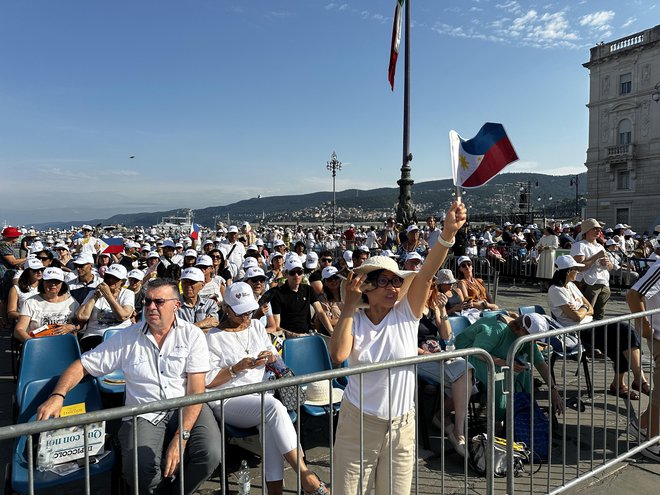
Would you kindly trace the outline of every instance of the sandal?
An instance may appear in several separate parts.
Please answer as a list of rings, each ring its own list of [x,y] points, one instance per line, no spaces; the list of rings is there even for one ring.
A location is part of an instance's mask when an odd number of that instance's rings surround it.
[[[649,383],[645,381],[643,382],[642,383],[641,388],[638,383],[633,381],[632,385],[631,383],[631,388],[648,396],[650,396],[651,391],[651,387]]]
[[[331,493],[324,482],[320,480],[320,479],[317,474],[312,472],[313,476],[319,481],[319,487],[315,490],[312,492],[308,492],[303,490],[304,495],[331,495]]]
[[[639,400],[640,398],[639,393],[634,390],[630,390],[629,388],[625,386],[617,388],[615,385],[611,384],[608,393],[610,395],[617,396],[625,399],[628,398],[631,400]]]

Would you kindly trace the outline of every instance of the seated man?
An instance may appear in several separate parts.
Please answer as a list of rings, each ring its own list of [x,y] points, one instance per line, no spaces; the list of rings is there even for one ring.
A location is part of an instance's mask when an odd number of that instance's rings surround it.
[[[86,353],[65,370],[48,399],[38,409],[37,420],[59,417],[66,394],[76,386],[87,373],[98,377],[120,369],[124,372],[126,383],[126,405],[140,405],[164,399],[204,393],[206,374],[209,370],[209,353],[204,333],[196,327],[176,317],[180,304],[177,284],[165,279],[154,279],[147,287],[144,303],[146,322],[135,323]],[[222,438],[213,414],[207,404],[195,404],[182,409],[183,425],[178,424],[178,411],[174,410],[142,414],[137,417],[138,478],[139,486],[130,488],[140,494],[151,494],[173,486],[171,477],[179,470],[180,449],[184,448],[184,493],[191,494],[211,475],[220,462]],[[122,425],[118,434],[122,452],[124,478],[130,486],[133,482],[133,420],[129,417]],[[179,428],[184,439],[180,445]]]
[[[182,293],[180,297],[181,305],[178,312],[178,316],[183,320],[193,324],[201,329],[206,333],[212,328],[216,327],[219,323],[218,312],[218,305],[214,300],[201,298],[199,294],[205,283],[205,277],[203,272],[199,268],[193,267],[183,269],[180,279],[182,289]]]
[[[525,335],[542,333],[548,330],[548,322],[543,316],[536,314],[520,315],[516,319],[501,314],[493,316],[481,318],[457,336],[455,344],[457,349],[463,349],[476,347],[488,351],[492,357],[498,373],[501,366],[507,365],[506,359],[511,346],[516,339]],[[516,378],[527,392],[530,388],[530,375],[526,372],[529,364],[533,364],[545,381],[551,391],[551,400],[555,411],[563,411],[563,403],[556,386],[551,376],[550,370],[537,346],[534,346],[533,356],[528,355],[529,345],[523,345],[517,354],[514,366],[514,372],[520,375]],[[495,420],[500,421],[505,419],[507,397],[503,393],[503,381],[497,381],[495,385]],[[488,369],[484,361],[476,356],[471,356],[468,360],[475,368],[475,376],[481,383],[487,383],[487,375]]]

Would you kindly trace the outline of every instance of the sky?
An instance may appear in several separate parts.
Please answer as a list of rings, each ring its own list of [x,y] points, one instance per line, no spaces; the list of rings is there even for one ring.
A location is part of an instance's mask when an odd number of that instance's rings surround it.
[[[330,1],[326,0],[23,0],[0,2],[0,222],[13,225],[110,217],[114,214],[223,205],[248,198],[332,190],[332,176],[325,166],[334,150],[343,165],[336,178],[336,190],[396,186],[402,161],[403,93],[403,57],[399,59],[394,91],[390,90],[387,75],[395,0]],[[548,0],[541,2],[517,0],[412,0],[410,145],[412,178],[417,182],[451,177],[448,134],[450,128],[470,139],[486,121],[503,123],[520,159],[506,171],[563,174],[584,172],[588,133],[588,72],[584,67],[590,47],[653,27],[659,10],[653,0]]]

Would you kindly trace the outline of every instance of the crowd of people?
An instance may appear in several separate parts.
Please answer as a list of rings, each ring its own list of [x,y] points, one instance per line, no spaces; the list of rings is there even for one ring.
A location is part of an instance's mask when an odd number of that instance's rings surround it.
[[[434,216],[423,225],[398,226],[390,217],[382,229],[351,227],[336,235],[320,229],[252,228],[249,223],[203,230],[194,239],[181,232],[138,228],[123,234],[123,249],[109,254],[107,239],[88,224],[68,232],[42,232],[5,226],[0,243],[1,317],[19,344],[42,335],[77,334],[84,355],[64,373],[48,400],[39,409],[40,420],[58,416],[65,396],[87,373],[98,377],[120,368],[126,376],[126,404],[136,404],[263,381],[265,365],[275,361],[284,340],[318,333],[325,339],[334,365],[355,365],[442,351],[451,342],[457,349],[479,347],[489,352],[498,367],[503,366],[511,343],[521,336],[547,331],[548,320],[538,315],[519,315],[511,308],[500,308],[473,269],[485,260],[496,269],[512,259],[535,264],[553,319],[565,327],[605,319],[612,273],[628,273],[630,309],[658,307],[660,239],[634,233],[624,224],[608,230],[593,218],[577,224],[484,226],[478,230],[466,224],[465,207],[454,202],[440,225]],[[412,480],[415,423],[414,370],[403,367],[391,371],[365,374],[362,390],[359,381],[349,379],[342,401],[335,445],[335,466],[341,469],[333,493],[357,493],[362,464],[366,485],[376,487],[388,481],[391,464],[397,493],[405,493]],[[192,493],[213,471],[220,461],[218,418],[240,427],[261,426],[261,398],[255,395],[210,404],[184,407],[182,425],[176,413],[144,414],[137,421],[139,447],[154,454],[138,458],[140,493],[155,493],[179,468],[179,448],[184,448],[186,493]],[[266,478],[269,493],[282,493],[283,461],[300,468],[304,493],[330,493],[325,484],[307,467],[285,407],[270,395],[265,404]],[[653,393],[641,367],[641,340],[632,326],[622,324],[591,328],[582,338],[611,359],[617,373],[609,392],[634,399]],[[486,378],[485,362],[473,357],[443,367],[447,408],[434,414],[433,424],[443,424],[457,454],[466,456],[465,410],[474,386]],[[515,370],[524,389],[532,386],[527,367],[534,364],[547,385],[553,410],[560,413],[565,406],[542,354],[521,352]],[[657,436],[658,393],[637,428]],[[123,457],[132,459],[133,422],[125,422],[119,434]],[[460,314],[473,324],[454,339],[449,318]],[[659,340],[658,318],[641,322],[642,337]],[[496,392],[496,420],[504,418],[505,400],[500,384]],[[366,458],[359,458],[359,416],[362,409]],[[124,477],[129,484],[134,480],[130,461],[124,464]],[[119,328],[123,330],[104,342],[104,331]],[[390,427],[397,429],[396,441],[385,434]],[[630,368],[635,379],[627,385],[624,378]],[[660,369],[660,353],[654,351],[656,370]],[[657,448],[644,451],[658,459]]]

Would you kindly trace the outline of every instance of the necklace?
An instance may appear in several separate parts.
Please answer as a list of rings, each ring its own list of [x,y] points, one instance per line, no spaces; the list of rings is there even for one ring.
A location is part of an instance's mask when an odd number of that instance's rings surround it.
[[[246,355],[250,354],[249,346],[250,348],[250,335],[249,328],[248,326],[247,337],[247,344],[242,341],[238,334],[238,331],[233,332],[240,346],[244,350]]]

